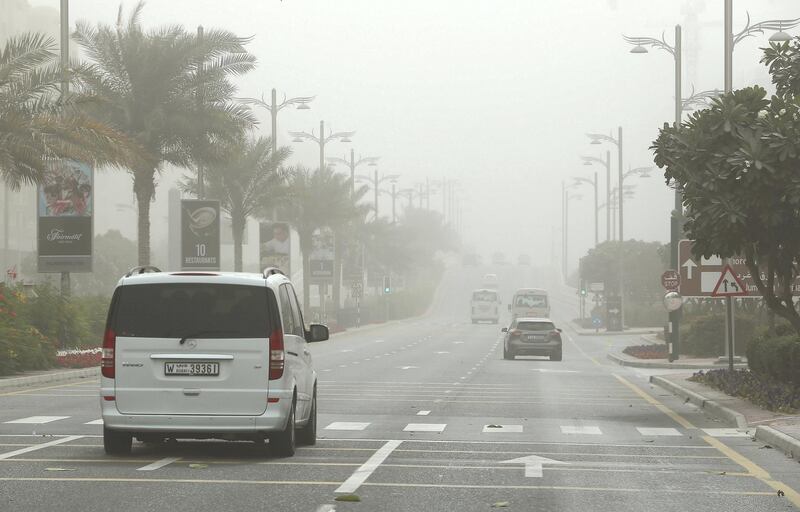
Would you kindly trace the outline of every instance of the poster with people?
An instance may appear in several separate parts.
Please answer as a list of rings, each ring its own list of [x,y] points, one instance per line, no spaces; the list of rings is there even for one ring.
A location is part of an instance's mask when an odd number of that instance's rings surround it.
[[[279,269],[287,275],[291,275],[290,254],[291,256],[291,236],[290,225],[285,222],[262,222],[259,226],[259,257],[260,267],[262,270],[269,267],[275,267]]]
[[[334,275],[334,253],[335,249],[334,240],[334,234],[332,230],[328,228],[319,228],[314,231],[312,235],[312,249],[309,258],[310,276],[315,279],[324,281],[333,279]]]
[[[68,160],[55,160],[50,163],[43,181],[37,188],[38,232],[38,271],[45,273],[78,272],[92,272],[93,209],[93,168],[87,164]]]

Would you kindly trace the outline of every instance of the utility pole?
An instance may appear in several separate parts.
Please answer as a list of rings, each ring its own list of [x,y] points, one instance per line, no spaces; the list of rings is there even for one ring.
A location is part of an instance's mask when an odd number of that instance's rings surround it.
[[[605,163],[606,173],[606,206],[607,204],[606,213],[606,241],[611,240],[611,212],[609,207],[611,199],[611,163],[610,150],[606,150],[606,159]]]
[[[69,78],[68,74],[69,60],[69,0],[61,0],[60,5],[60,54],[61,76],[61,93],[63,99],[69,94]],[[68,298],[71,294],[71,277],[69,272],[61,272],[60,278],[61,295]]]
[[[396,222],[396,184],[393,180],[391,184],[392,188],[391,192],[392,198],[392,223],[395,224]]]
[[[618,129],[618,169],[619,175],[618,179],[619,219],[619,252],[618,256],[619,270],[620,311],[620,330],[624,332],[625,319],[624,308],[625,304],[624,291],[624,266],[623,259],[624,255],[623,214],[623,195],[624,190],[623,185],[624,176],[623,165],[623,130],[621,126]]]

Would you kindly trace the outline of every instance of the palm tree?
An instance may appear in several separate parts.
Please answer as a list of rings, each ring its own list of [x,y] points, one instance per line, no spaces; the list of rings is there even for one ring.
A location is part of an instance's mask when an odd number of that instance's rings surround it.
[[[92,26],[85,22],[78,22],[74,37],[93,63],[78,75],[85,91],[101,101],[95,110],[98,116],[120,129],[143,148],[144,157],[139,164],[128,168],[133,178],[133,187],[138,206],[138,257],[140,265],[148,264],[150,259],[150,204],[155,194],[156,178],[165,164],[188,166],[201,154],[221,140],[233,140],[256,122],[247,107],[231,101],[236,89],[230,81],[231,76],[245,73],[254,67],[255,57],[247,53],[243,46],[249,41],[224,30],[206,30],[202,40],[179,25],[171,25],[145,31],[139,23],[143,4],[139,1],[126,21],[120,5],[116,26],[102,25]],[[202,104],[198,100],[202,90]]]
[[[242,241],[247,218],[262,208],[264,204],[271,204],[278,200],[283,189],[283,173],[279,171],[281,163],[290,155],[291,151],[288,147],[281,147],[276,154],[272,153],[272,140],[268,137],[251,138],[243,137],[239,141],[225,145],[221,158],[207,166],[207,186],[208,196],[220,200],[221,208],[230,215],[232,223],[232,232],[234,244],[234,268],[237,272],[242,271]],[[198,179],[189,178],[183,181],[182,187],[185,191],[196,193],[198,186]]]
[[[359,200],[367,193],[366,186],[359,187],[351,196],[351,185],[348,177],[334,173],[331,168],[311,170],[302,166],[295,166],[287,170],[287,189],[283,204],[283,212],[298,231],[300,246],[303,257],[303,292],[304,310],[309,311],[309,293],[310,277],[309,256],[312,249],[312,233],[319,228],[331,228],[335,234],[351,221],[363,217],[366,206],[358,205]],[[334,267],[338,268],[338,260]]]
[[[43,182],[48,162],[55,158],[71,159],[96,165],[124,165],[133,162],[136,150],[129,140],[111,127],[90,116],[83,107],[87,105],[87,99],[68,94],[62,96],[59,85],[63,75],[59,65],[55,42],[52,38],[36,33],[27,33],[6,41],[0,53],[0,177],[8,185],[15,189],[24,184],[37,184]]]

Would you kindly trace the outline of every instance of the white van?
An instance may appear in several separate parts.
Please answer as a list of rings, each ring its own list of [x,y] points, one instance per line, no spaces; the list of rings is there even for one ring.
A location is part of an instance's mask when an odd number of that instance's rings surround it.
[[[268,438],[271,451],[286,456],[294,455],[296,442],[313,445],[316,441],[317,415],[317,378],[307,344],[328,339],[328,328],[322,325],[304,326],[302,312],[291,282],[278,269],[266,269],[263,274],[208,272],[161,272],[154,267],[136,267],[120,280],[112,297],[102,349],[100,402],[104,428],[104,448],[107,453],[119,455],[130,453],[133,438],[143,441],[159,441],[169,438],[211,438],[252,440],[261,445]]]
[[[472,323],[477,323],[481,321],[490,321],[496,324],[499,322],[499,310],[500,300],[497,291],[493,289],[479,289],[473,291],[471,301],[471,315]]]
[[[516,291],[508,308],[511,313],[511,317],[512,322],[516,319],[522,317],[532,317],[549,318],[550,314],[550,305],[547,291],[543,289],[533,288],[524,288]]]

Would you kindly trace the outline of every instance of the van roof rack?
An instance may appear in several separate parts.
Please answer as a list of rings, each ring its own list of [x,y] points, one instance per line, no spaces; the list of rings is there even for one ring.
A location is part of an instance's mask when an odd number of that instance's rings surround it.
[[[283,271],[276,267],[268,267],[264,269],[262,274],[265,279],[272,275],[286,275]]]
[[[138,275],[146,273],[158,273],[162,271],[154,266],[146,265],[144,266],[137,266],[132,268],[126,273],[124,277],[130,277],[133,275]]]

